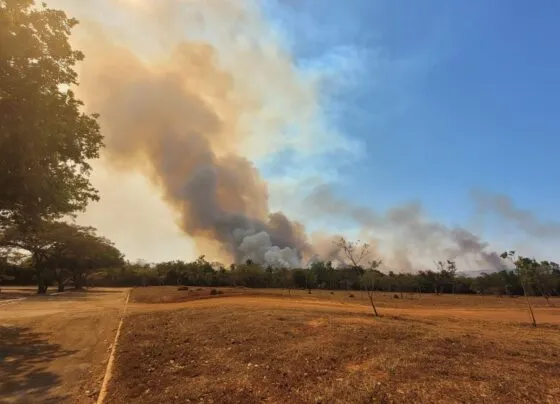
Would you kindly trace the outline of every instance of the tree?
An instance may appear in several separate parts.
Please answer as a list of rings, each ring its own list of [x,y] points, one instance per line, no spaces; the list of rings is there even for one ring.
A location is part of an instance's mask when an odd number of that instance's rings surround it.
[[[308,294],[311,294],[311,291],[315,286],[317,282],[317,278],[316,273],[312,272],[310,268],[305,269],[305,283]]]
[[[535,271],[535,280],[536,286],[541,294],[544,296],[549,306],[551,305],[550,300],[551,295],[554,293],[555,281],[557,277],[554,270],[559,267],[557,263],[546,261],[542,261],[536,266]]]
[[[95,228],[70,225],[63,232],[59,232],[59,237],[64,237],[56,243],[47,260],[47,265],[55,270],[57,274],[61,274],[62,277],[57,278],[60,292],[64,290],[64,285],[68,278],[64,278],[65,274],[68,274],[77,290],[83,288],[85,280],[93,271],[108,268],[121,266],[125,263],[121,252],[106,238],[96,235]]]
[[[319,261],[315,261],[310,265],[309,270],[311,272],[310,279],[313,279],[319,288],[327,288],[329,280],[329,269],[328,264],[323,261],[317,260]]]
[[[34,231],[30,232],[18,225],[14,225],[4,230],[0,242],[0,246],[9,250],[25,251],[30,254],[31,264],[35,272],[39,294],[46,293],[48,285],[48,276],[53,273],[59,285],[59,290],[63,290],[67,279],[72,278],[75,288],[81,288],[85,278],[92,270],[120,265],[123,261],[122,254],[114,247],[110,241],[95,234],[95,228],[74,225],[63,222],[41,222],[34,225]]]
[[[384,275],[377,269],[381,266],[382,262],[381,260],[371,260],[367,269],[363,276],[369,301],[372,308],[375,316],[379,316],[379,315],[374,302],[374,295],[376,284],[376,280]]]
[[[368,243],[364,243],[348,241],[342,236],[335,242],[336,247],[343,252],[345,256],[350,262],[352,268],[364,278],[365,276],[365,284],[369,300],[375,317],[379,316],[374,300],[375,280],[378,271],[378,267],[382,264],[380,260],[371,260],[367,273],[363,274],[361,263],[371,255],[370,246]]]
[[[422,281],[424,287],[421,288],[424,289],[428,289],[428,285],[432,288],[435,294],[439,294],[439,284],[440,282],[438,273],[435,272],[430,270],[419,270],[418,275]]]
[[[292,284],[297,288],[306,288],[307,284],[307,276],[306,271],[305,271],[301,269],[293,269],[291,273],[291,277],[292,279],[291,284]]]
[[[457,269],[456,264],[454,260],[448,259],[446,262],[447,266],[443,274],[444,283],[445,282],[451,285],[452,294],[456,293],[455,292],[456,280]]]
[[[74,70],[74,65],[85,57],[82,52],[72,49],[68,41],[71,29],[79,22],[60,11],[43,7],[35,8],[33,0],[0,0],[0,190],[0,229],[14,223],[35,225],[41,221],[55,219],[84,209],[89,201],[98,199],[97,191],[91,185],[89,179],[91,167],[87,161],[98,157],[102,142],[96,114],[88,115],[81,111],[83,103],[75,97],[70,87],[77,84],[77,74]]]
[[[0,239],[0,245],[6,254],[14,250],[19,251],[27,251],[30,255],[29,264],[34,269],[38,287],[37,294],[45,294],[48,286],[45,274],[46,266],[45,267],[49,249],[53,247],[54,241],[56,234],[59,230],[59,223],[43,222],[34,226],[34,231],[30,232],[18,225],[13,225],[9,228],[5,228]]]
[[[537,264],[535,260],[518,256],[517,260],[514,261],[515,251],[512,250],[501,253],[501,259],[510,259],[514,264],[518,274],[531,318],[533,327],[537,327],[537,324],[529,297],[529,289],[534,281],[534,275]]]

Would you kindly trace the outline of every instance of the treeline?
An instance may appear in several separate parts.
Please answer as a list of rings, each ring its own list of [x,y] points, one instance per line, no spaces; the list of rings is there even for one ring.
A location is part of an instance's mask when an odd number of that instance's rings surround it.
[[[518,264],[526,267],[489,273],[483,273],[475,277],[466,276],[456,272],[454,261],[439,262],[435,270],[422,270],[415,273],[385,272],[375,269],[350,266],[334,267],[331,262],[317,261],[308,268],[298,268],[294,269],[266,267],[250,261],[228,267],[207,261],[203,256],[192,262],[172,261],[153,264],[132,263],[128,262],[109,268],[101,268],[92,263],[103,264],[109,262],[107,255],[102,255],[95,261],[91,261],[89,266],[75,262],[80,274],[80,286],[119,286],[123,287],[169,285],[210,286],[241,286],[251,288],[318,289],[343,290],[364,290],[371,287],[375,290],[399,293],[430,293],[441,294],[448,293],[510,295],[524,295],[524,286],[528,294],[548,297],[560,295],[560,267],[557,263],[520,258]],[[11,265],[3,272],[10,277],[3,284],[37,284],[36,270],[29,262],[19,266]],[[60,278],[55,270],[42,270],[44,284],[60,285]],[[68,268],[66,279],[67,284],[74,284],[73,270]]]
[[[526,274],[519,268],[490,273],[484,273],[474,277],[458,274],[456,270],[441,267],[433,270],[422,270],[415,273],[402,273],[393,271],[383,272],[377,269],[348,266],[334,268],[331,262],[317,261],[308,268],[298,268],[294,269],[266,267],[250,261],[227,268],[219,264],[207,262],[203,256],[193,262],[173,261],[151,265],[129,264],[121,268],[97,272],[89,279],[92,285],[107,286],[191,285],[196,286],[242,286],[252,288],[279,288],[349,290],[361,290],[373,286],[374,290],[404,293],[454,293],[477,294],[524,295],[524,285],[528,294],[549,296],[560,295],[560,268],[558,264],[545,261],[528,260],[531,264],[530,273]]]

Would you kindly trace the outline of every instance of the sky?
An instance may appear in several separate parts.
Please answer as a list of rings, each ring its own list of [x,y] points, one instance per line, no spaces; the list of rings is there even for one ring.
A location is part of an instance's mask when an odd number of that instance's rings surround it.
[[[560,102],[560,50],[559,3],[554,1],[469,1],[347,0],[343,2],[320,0],[238,0],[252,10],[249,20],[235,21],[232,13],[213,20],[211,7],[197,10],[208,22],[204,30],[177,18],[177,30],[185,37],[205,40],[217,49],[221,65],[232,72],[235,85],[243,88],[264,106],[250,115],[249,135],[242,148],[268,182],[271,209],[280,209],[304,223],[309,230],[353,231],[353,224],[312,215],[305,207],[305,196],[314,185],[327,184],[333,193],[363,207],[382,212],[399,205],[418,201],[431,219],[449,226],[465,226],[489,242],[494,249],[514,248],[553,259],[560,247],[560,212],[558,208],[560,173],[556,151],[560,150],[559,121],[555,112]],[[175,215],[161,199],[157,189],[138,173],[116,173],[103,163],[99,164],[93,178],[103,200],[79,219],[96,225],[132,259],[143,258],[149,261],[193,257],[197,252],[188,238],[177,228]],[[141,0],[103,0],[94,5],[68,0],[54,0],[48,3],[65,9],[82,21],[101,19],[127,33],[127,40],[149,58],[165,46],[167,38],[149,42],[149,26],[135,26],[124,17],[128,9],[121,8],[121,14],[111,13],[119,2],[138,8]],[[250,71],[240,60],[246,56],[243,46],[254,46],[263,52]],[[274,73],[284,74],[277,60],[288,61],[293,78],[283,81]],[[481,209],[480,194],[505,202]],[[240,33],[248,45],[229,39],[228,32]],[[229,0],[207,2],[219,6]],[[226,20],[224,32],[217,28]]]
[[[560,100],[560,81],[556,78],[560,67],[560,44],[556,39],[560,33],[555,16],[559,15],[560,4],[551,0],[532,4],[522,1],[383,1],[355,0],[331,3],[324,8],[319,1],[266,1],[269,18],[285,31],[301,65],[330,63],[338,49],[347,67],[342,67],[342,80],[332,100],[336,125],[348,138],[358,140],[364,147],[363,157],[355,164],[349,163],[341,167],[336,187],[340,193],[349,194],[359,202],[382,209],[411,200],[419,200],[431,215],[448,224],[473,224],[474,209],[470,194],[474,188],[509,196],[518,207],[532,211],[544,221],[560,222],[556,184],[560,183],[560,169],[553,163],[560,148],[560,123],[556,113]],[[500,230],[503,225],[487,218],[487,227],[479,225],[490,238],[498,239],[506,236]],[[543,241],[555,251],[560,245],[557,239]],[[514,242],[525,238],[517,234]]]

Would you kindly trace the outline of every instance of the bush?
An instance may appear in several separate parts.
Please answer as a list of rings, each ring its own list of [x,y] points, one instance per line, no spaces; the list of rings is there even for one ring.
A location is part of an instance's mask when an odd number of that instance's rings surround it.
[[[223,291],[215,289],[211,289],[210,294],[211,295],[216,295],[223,294]]]
[[[189,289],[188,286],[180,286],[182,287],[178,287],[177,290],[182,291],[188,290]]]
[[[349,294],[350,299],[351,298],[354,298],[355,297],[354,294]]]
[[[395,294],[393,296],[394,299],[399,299],[399,295]]]

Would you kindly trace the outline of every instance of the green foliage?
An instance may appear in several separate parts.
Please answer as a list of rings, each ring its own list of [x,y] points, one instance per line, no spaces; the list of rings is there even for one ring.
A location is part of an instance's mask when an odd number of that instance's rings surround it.
[[[63,283],[68,279],[79,285],[86,277],[90,285],[111,286],[187,285],[216,287],[221,286],[239,286],[255,288],[277,288],[367,290],[373,299],[373,291],[399,292],[401,297],[406,293],[467,293],[509,295],[524,295],[524,288],[528,294],[548,296],[560,294],[560,269],[557,263],[519,257],[515,270],[504,270],[472,277],[457,274],[454,262],[442,261],[439,270],[424,270],[414,273],[384,272],[380,270],[381,261],[372,261],[366,269],[352,265],[335,267],[329,262],[316,261],[307,268],[282,268],[264,267],[252,261],[226,268],[222,264],[209,262],[202,256],[191,262],[177,260],[150,265],[141,263],[124,263],[120,252],[107,240],[96,235],[94,229],[57,222],[44,222],[31,233],[18,231],[19,227],[11,227],[5,231],[0,243],[4,248],[4,259],[1,263],[5,274],[14,277],[16,283],[28,284],[33,274],[38,282],[46,285],[52,280]],[[29,251],[27,258],[23,259],[20,254],[6,254],[9,248]]]
[[[69,87],[78,83],[74,65],[85,56],[80,52],[71,48],[68,39],[71,30],[78,22],[61,11],[50,9],[45,6],[37,8],[32,0],[0,0],[0,190],[0,224],[5,226],[9,223],[34,223],[42,219],[53,219],[84,209],[88,201],[98,199],[97,193],[89,181],[90,166],[88,160],[98,158],[102,140],[95,115],[88,115],[82,112],[82,102],[76,99]]]
[[[61,290],[68,279],[72,279],[76,287],[81,287],[86,276],[95,270],[123,264],[123,257],[119,250],[108,240],[95,234],[95,229],[61,222],[42,222],[33,226],[33,232],[29,232],[29,228],[15,225],[5,229],[0,240],[0,246],[6,251],[15,250],[28,252],[31,258],[27,261],[35,271],[39,286],[39,293],[45,293],[48,277],[54,277]]]

